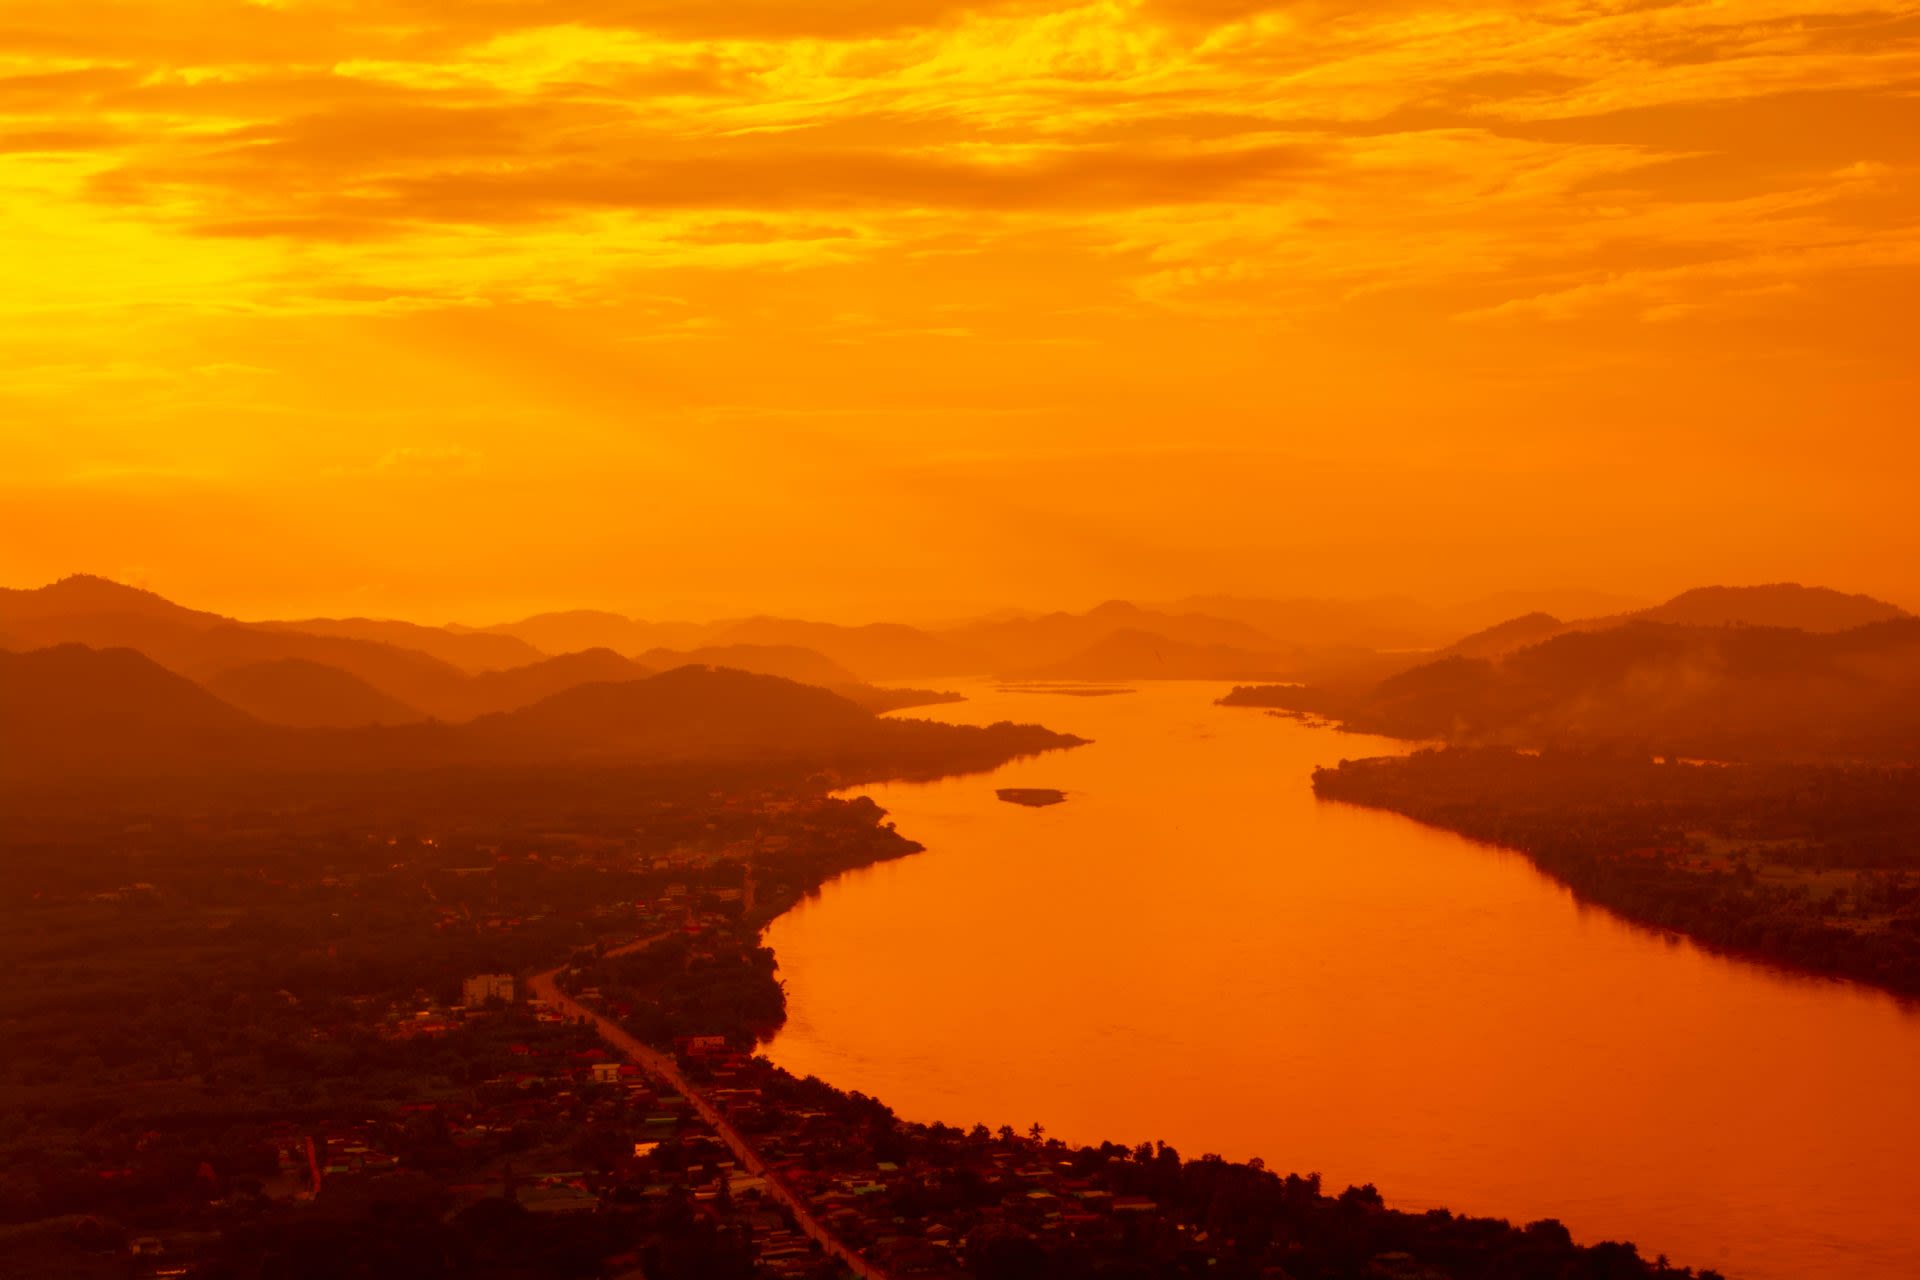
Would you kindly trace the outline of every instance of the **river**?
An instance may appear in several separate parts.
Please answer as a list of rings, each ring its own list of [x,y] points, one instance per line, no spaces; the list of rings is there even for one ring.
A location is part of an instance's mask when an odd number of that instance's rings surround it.
[[[1043,1126],[1068,1142],[1164,1140],[1186,1155],[1260,1156],[1276,1171],[1320,1171],[1329,1189],[1372,1181],[1393,1206],[1565,1222],[1580,1240],[1632,1239],[1643,1253],[1754,1280],[1920,1277],[1920,1012],[1878,992],[1716,955],[1583,906],[1521,857],[1392,815],[1315,799],[1308,784],[1313,766],[1405,747],[1212,702],[1224,685],[1169,681],[1102,698],[968,685],[968,702],[904,713],[959,722],[1034,721],[1094,739],[1093,745],[1010,764],[989,775],[864,788],[927,853],[842,876],[770,927],[791,1016],[766,1053],[783,1068],[880,1097],[908,1120]],[[1063,788],[1067,802],[1034,809],[997,800],[997,786]]]

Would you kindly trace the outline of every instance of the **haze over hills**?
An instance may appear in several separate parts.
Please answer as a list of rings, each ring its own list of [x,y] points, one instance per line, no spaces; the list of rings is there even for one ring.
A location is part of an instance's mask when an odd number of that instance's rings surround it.
[[[1736,625],[1791,628],[1815,632],[1833,632],[1914,616],[1898,606],[1861,594],[1848,594],[1822,587],[1809,587],[1791,582],[1742,587],[1714,586],[1688,590],[1664,603],[1629,615],[1638,620],[1698,626]]]
[[[89,574],[75,574],[38,588],[0,588],[0,637],[66,619],[103,616],[127,616],[162,620],[184,626],[208,627],[232,621],[222,615],[186,608],[150,591]]]
[[[977,623],[956,628],[947,634],[990,658],[998,673],[1016,673],[1027,669],[1068,663],[1097,646],[1121,636],[1150,636],[1181,648],[1204,647],[1266,652],[1279,648],[1272,637],[1245,623],[1194,612],[1172,613],[1143,608],[1125,601],[1108,601],[1084,613],[1057,612],[1038,616]]]
[[[991,660],[957,640],[898,623],[875,623],[853,626],[770,617],[755,617],[728,624],[709,639],[711,643],[797,646],[815,651],[844,666],[868,682],[976,674],[991,670]]]
[[[1466,640],[1444,655],[1374,681],[1296,689],[1238,690],[1230,701],[1327,714],[1358,730],[1408,737],[1512,745],[1609,745],[1722,759],[1913,758],[1920,754],[1920,620],[1884,603],[1816,588],[1780,586],[1702,590],[1621,620],[1595,619],[1568,627],[1543,616],[1525,617]],[[1796,618],[1811,625],[1791,629],[1755,619]],[[1709,619],[1705,624],[1648,620],[1651,615]],[[1877,620],[1834,630],[1860,617]]]
[[[1298,656],[1250,650],[1223,644],[1195,643],[1171,640],[1157,633],[1135,629],[1124,629],[1110,633],[1068,658],[1010,672],[1013,678],[1035,680],[1246,679],[1282,679],[1295,668]]]
[[[831,687],[849,687],[863,684],[861,678],[840,664],[813,650],[794,645],[750,644],[735,643],[706,645],[687,650],[654,648],[639,655],[639,662],[662,671],[685,665],[702,665],[731,668],[758,674],[773,675],[801,683]]]
[[[424,652],[469,674],[526,665],[546,657],[550,653],[511,635],[482,632],[460,632],[402,621],[360,618],[312,618],[303,620],[258,622],[254,626],[285,631],[367,640]]]
[[[511,622],[478,627],[450,623],[446,630],[458,634],[492,634],[515,638],[551,655],[601,647],[632,656],[654,648],[682,648],[701,645],[724,624],[680,622],[646,622],[603,610],[572,610],[543,613]]]
[[[1404,596],[1383,596],[1357,600],[1313,598],[1253,598],[1225,595],[1193,596],[1164,607],[1171,611],[1200,613],[1245,624],[1270,637],[1272,644],[1294,648],[1398,651],[1440,648],[1470,633],[1525,613],[1544,612],[1563,617],[1580,617],[1621,612],[1642,606],[1646,602],[1608,593],[1579,590],[1508,591],[1449,606],[1436,606]]]
[[[1436,631],[1442,611],[1392,597],[1354,603],[1212,597],[1186,602],[1202,608],[1155,609],[1113,600],[1082,613],[1010,614],[933,631],[891,622],[852,626],[767,617],[706,623],[650,624],[595,611],[548,614],[499,628],[439,628],[361,618],[242,623],[102,579],[79,575],[36,590],[0,593],[0,642],[21,649],[66,642],[135,648],[171,670],[212,686],[265,721],[305,727],[398,723],[411,718],[461,722],[522,707],[583,683],[625,681],[686,664],[731,667],[830,688],[871,711],[915,705],[952,696],[916,690],[882,690],[867,683],[941,672],[1044,680],[1211,679],[1299,681],[1314,686],[1321,703],[1357,707],[1384,681],[1406,676],[1375,699],[1376,715],[1422,681],[1438,689],[1462,674],[1419,670],[1445,657],[1494,663],[1560,635],[1617,629],[1628,621],[1798,627],[1820,633],[1909,616],[1886,602],[1793,584],[1700,588],[1649,608],[1567,622],[1545,611],[1522,614],[1423,652],[1336,643],[1361,634],[1400,639]],[[597,635],[629,643],[668,634],[704,636],[692,647],[652,646],[636,653],[604,646],[546,657],[534,645]],[[1572,604],[1608,598],[1564,591],[1490,597],[1500,603],[1555,595]],[[1432,690],[1416,699],[1427,711],[1407,714],[1426,725],[1437,712]]]
[[[518,708],[579,684],[640,679],[658,670],[692,664],[732,667],[826,686],[870,710],[881,711],[948,700],[952,695],[922,690],[879,690],[825,656],[793,645],[723,644],[686,650],[650,649],[641,662],[604,647],[546,656],[518,637],[366,619],[320,619],[245,623],[180,606],[154,594],[84,575],[31,591],[10,591],[0,599],[0,642],[22,650],[64,643],[136,649],[181,675],[197,680],[266,722],[293,727],[346,727],[436,719],[453,723]]]
[[[1438,652],[1437,657],[1499,658],[1517,650],[1543,641],[1568,630],[1568,624],[1547,612],[1533,612],[1509,619],[1471,634]]]
[[[467,676],[458,668],[418,649],[344,635],[320,635],[268,625],[252,625],[180,606],[150,593],[95,577],[75,576],[33,591],[10,591],[0,598],[0,645],[19,650],[73,642],[97,648],[134,648],[172,671],[203,681],[232,668],[296,658],[344,671],[390,699],[435,715],[456,704]]]
[[[1739,587],[1717,586],[1691,589],[1661,604],[1620,613],[1579,617],[1569,622],[1542,611],[1507,619],[1447,646],[1436,655],[1497,658],[1567,631],[1608,629],[1633,621],[1658,622],[1694,626],[1766,626],[1818,632],[1831,632],[1911,616],[1898,606],[1864,595],[1851,595],[1824,588],[1786,583]]]
[[[468,681],[457,713],[442,718],[462,721],[493,713],[515,710],[581,684],[625,681],[644,678],[657,670],[607,649],[590,649],[540,659],[522,666],[477,674]]]

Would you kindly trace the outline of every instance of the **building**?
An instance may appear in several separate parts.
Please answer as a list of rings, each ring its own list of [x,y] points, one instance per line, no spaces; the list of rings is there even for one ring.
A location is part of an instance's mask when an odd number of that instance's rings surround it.
[[[514,979],[512,974],[483,974],[467,978],[463,985],[463,1004],[470,1008],[484,1005],[490,999],[496,997],[510,1004],[514,998]]]

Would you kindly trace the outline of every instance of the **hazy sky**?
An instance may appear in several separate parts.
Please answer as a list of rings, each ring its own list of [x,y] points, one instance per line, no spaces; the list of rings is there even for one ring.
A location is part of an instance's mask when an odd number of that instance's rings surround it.
[[[1698,582],[1804,579],[1920,603],[1920,378],[1913,313],[1920,273],[1920,2],[1243,3],[1238,0],[969,4],[931,0],[0,0],[0,581],[27,586],[78,569],[134,578],[191,602],[252,614],[327,610],[484,619],[570,602],[659,614],[763,608],[847,617],[1215,590],[1466,595],[1511,585],[1572,584],[1654,595]]]

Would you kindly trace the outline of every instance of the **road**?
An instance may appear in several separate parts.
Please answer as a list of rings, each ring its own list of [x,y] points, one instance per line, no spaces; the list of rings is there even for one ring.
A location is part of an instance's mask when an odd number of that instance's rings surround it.
[[[528,982],[532,995],[568,1017],[589,1021],[608,1044],[658,1080],[684,1096],[732,1152],[740,1168],[764,1180],[768,1194],[790,1212],[800,1230],[861,1280],[891,1280],[886,1272],[867,1261],[815,1217],[804,1201],[771,1172],[757,1152],[709,1099],[686,1081],[672,1056],[642,1043],[608,1018],[577,1002],[558,988],[556,968],[533,976]],[[670,932],[643,938],[605,953],[614,956],[639,951],[674,934]]]

